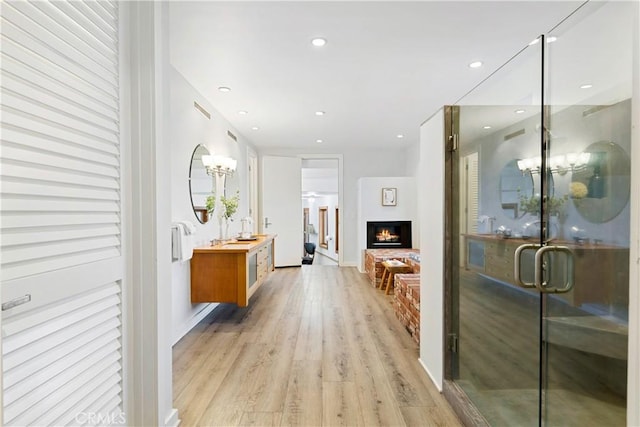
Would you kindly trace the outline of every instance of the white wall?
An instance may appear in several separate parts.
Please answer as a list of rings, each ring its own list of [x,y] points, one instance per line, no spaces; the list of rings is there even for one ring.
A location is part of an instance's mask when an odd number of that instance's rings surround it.
[[[420,343],[420,360],[437,387],[442,390],[444,370],[443,341],[444,321],[443,301],[444,297],[444,153],[444,112],[440,110],[420,127],[420,165],[417,182],[419,221],[423,224],[420,231],[421,262]]]
[[[367,245],[367,221],[412,221],[412,247],[419,248],[419,238],[413,227],[418,218],[415,184],[415,178],[411,177],[365,177],[358,180],[358,215],[357,219],[358,265],[360,271],[364,273],[364,251]],[[397,206],[383,206],[381,202],[382,198],[382,188],[397,188]]]
[[[420,141],[416,141],[416,143],[408,146],[406,149],[406,164],[405,169],[408,176],[418,177],[421,171],[421,156],[420,158],[421,148]]]
[[[219,236],[219,225],[216,218],[212,218],[205,225],[198,222],[192,209],[189,191],[189,169],[192,152],[198,144],[205,145],[211,153],[226,155],[238,160],[237,172],[227,182],[227,195],[232,195],[236,189],[240,189],[240,199],[239,208],[230,227],[230,233],[239,232],[241,225],[239,219],[248,215],[248,209],[247,144],[242,137],[195,88],[194,89],[174,67],[170,67],[171,118],[170,123],[170,151],[166,160],[170,162],[171,176],[171,221],[189,221],[195,224],[197,229],[196,245],[208,245],[210,240]],[[176,342],[218,304],[190,304],[190,261],[171,263],[172,343]],[[209,120],[194,107],[194,100],[212,114]],[[228,137],[227,129],[239,137],[237,142]]]
[[[343,158],[343,178],[340,183],[342,191],[343,201],[340,207],[343,223],[343,233],[340,237],[342,251],[342,266],[358,266],[360,261],[357,221],[358,206],[357,202],[358,192],[358,180],[362,177],[376,176],[381,177],[392,177],[407,176],[406,169],[406,147],[385,150],[379,149],[371,150],[348,150],[339,152]],[[327,153],[314,147],[316,150],[286,149],[282,148],[276,149],[263,149],[259,155],[276,155],[304,157],[308,155],[318,156]]]

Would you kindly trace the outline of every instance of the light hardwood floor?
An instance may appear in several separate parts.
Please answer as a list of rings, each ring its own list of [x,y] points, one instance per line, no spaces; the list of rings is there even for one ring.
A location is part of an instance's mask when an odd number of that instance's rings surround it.
[[[313,265],[276,270],[251,299],[249,307],[239,309],[234,305],[220,305],[173,347],[174,405],[178,410],[183,426],[287,425],[292,426],[460,426],[458,419],[418,362],[418,347],[394,316],[391,303],[392,299],[369,285],[365,275],[353,268]]]

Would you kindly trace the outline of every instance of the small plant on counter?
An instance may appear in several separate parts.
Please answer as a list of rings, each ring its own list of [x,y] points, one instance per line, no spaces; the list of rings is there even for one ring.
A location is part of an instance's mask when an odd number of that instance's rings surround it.
[[[236,212],[238,208],[239,198],[239,189],[235,195],[229,198],[222,196],[221,198],[221,202],[224,207],[223,218],[232,220],[232,217]]]

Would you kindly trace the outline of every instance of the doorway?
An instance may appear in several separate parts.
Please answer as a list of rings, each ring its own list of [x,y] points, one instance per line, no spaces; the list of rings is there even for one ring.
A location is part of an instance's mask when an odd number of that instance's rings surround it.
[[[302,189],[303,217],[308,214],[305,226],[305,241],[316,244],[316,256],[313,264],[339,265],[340,252],[339,248],[341,227],[339,218],[341,214],[339,210],[341,193],[340,188],[340,168],[341,158],[333,158],[332,156],[318,155],[318,157],[311,157],[303,156],[302,165]]]
[[[486,422],[491,425],[626,425],[629,273],[631,109],[631,34],[617,40],[599,37],[595,44],[592,28],[617,28],[634,6],[622,3],[586,4],[558,26],[532,43],[447,111],[452,153],[447,162],[449,201],[448,305],[445,395],[465,410],[463,417],[470,423]],[[462,197],[464,159],[478,152],[477,228],[464,223],[472,196]],[[579,68],[591,70],[586,78],[616,82],[591,91],[567,89],[569,83],[579,88],[574,52],[587,47],[595,50]],[[617,57],[613,64],[604,53],[615,48]],[[466,398],[472,405],[459,404]]]

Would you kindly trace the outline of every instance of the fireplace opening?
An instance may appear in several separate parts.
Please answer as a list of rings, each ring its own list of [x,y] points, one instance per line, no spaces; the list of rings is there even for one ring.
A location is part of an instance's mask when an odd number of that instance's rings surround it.
[[[393,221],[377,222],[369,221],[367,224],[367,248],[412,248],[411,235],[411,221]]]

